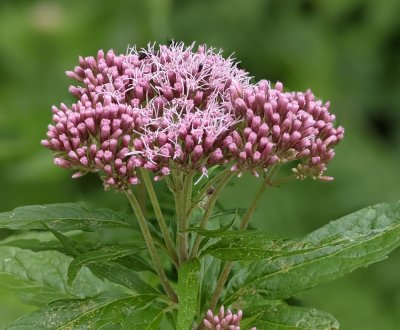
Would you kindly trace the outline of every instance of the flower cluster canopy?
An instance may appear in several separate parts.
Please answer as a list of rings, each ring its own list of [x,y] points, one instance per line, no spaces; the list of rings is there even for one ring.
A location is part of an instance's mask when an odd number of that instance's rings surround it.
[[[249,73],[239,69],[233,58],[223,58],[221,52],[205,46],[186,46],[180,42],[167,46],[150,46],[139,51],[132,47],[127,54],[117,55],[111,50],[106,53],[99,51],[96,57],[79,58],[79,65],[72,71],[67,71],[67,75],[78,82],[78,86],[70,86],[70,92],[78,100],[70,106],[64,104],[53,108],[53,124],[49,125],[47,139],[41,143],[55,152],[55,164],[65,168],[75,169],[74,178],[90,172],[99,172],[106,188],[113,187],[121,190],[138,183],[137,168],[145,168],[156,174],[154,178],[159,179],[177,169],[187,172],[198,172],[206,175],[210,166],[226,164],[239,173],[250,170],[255,176],[275,164],[297,160],[294,170],[298,178],[311,177],[328,180],[323,174],[327,164],[334,156],[333,148],[343,137],[343,127],[335,128],[333,124],[335,117],[328,112],[329,104],[316,100],[311,91],[290,93],[284,92],[281,82],[273,86],[266,80],[251,85]]]

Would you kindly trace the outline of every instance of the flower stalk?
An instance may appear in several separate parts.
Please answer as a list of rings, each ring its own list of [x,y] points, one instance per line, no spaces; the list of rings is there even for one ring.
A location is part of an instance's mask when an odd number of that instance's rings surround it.
[[[156,216],[161,232],[165,242],[168,253],[174,265],[178,265],[178,257],[171,237],[170,232],[163,215],[152,183],[150,178],[148,172],[142,169],[141,170],[141,176],[144,182],[146,188]]]
[[[135,196],[131,190],[126,190],[125,193],[137,218],[144,238],[154,266],[163,287],[165,291],[172,301],[177,302],[178,300],[176,294],[172,288],[166,275],[162,265],[152,238],[145,219],[139,204]]]
[[[189,254],[188,233],[187,231],[189,223],[188,224],[189,218],[188,209],[191,202],[191,199],[194,173],[190,173],[184,174],[180,173],[175,176],[177,180],[176,186],[178,187],[175,196],[176,209],[178,226],[177,227],[178,232],[177,235],[179,259],[179,263],[183,263],[189,259]]]
[[[188,212],[191,213],[192,210],[202,201],[209,190],[211,188],[227,175],[228,173],[232,172],[230,168],[228,167],[222,171],[212,178],[208,180],[206,184],[201,188],[197,194],[196,198],[191,202],[191,204],[190,208]]]
[[[243,217],[242,221],[239,227],[242,231],[246,229],[255,211],[260,199],[268,186],[272,178],[276,173],[278,169],[278,166],[274,166],[266,175],[255,196],[250,206]],[[231,270],[233,265],[233,261],[227,261],[225,265],[217,282],[215,290],[211,298],[210,307],[211,309],[215,309],[216,306],[223,290]]]
[[[204,214],[200,223],[199,228],[204,229],[211,215],[214,208],[216,202],[221,192],[226,185],[235,173],[231,172],[226,173],[221,180],[214,191],[213,192],[208,203]],[[190,258],[193,258],[197,256],[199,249],[201,241],[201,237],[198,233],[197,235],[191,252]]]

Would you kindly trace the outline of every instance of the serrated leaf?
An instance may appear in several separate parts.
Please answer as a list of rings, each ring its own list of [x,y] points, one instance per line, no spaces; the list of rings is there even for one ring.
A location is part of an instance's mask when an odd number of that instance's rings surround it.
[[[126,286],[132,290],[134,285],[142,290],[133,290],[140,293],[147,293],[151,291],[146,290],[146,285],[141,285],[139,275],[135,274],[134,271],[148,271],[155,272],[152,266],[143,258],[135,253],[135,254],[130,255],[115,259],[112,267],[117,268],[121,268],[116,281],[115,276],[115,272],[111,272],[101,275],[98,269],[96,274],[102,278],[106,278],[113,282]],[[81,251],[86,251],[88,252],[97,250],[106,245],[96,244],[88,242],[77,242],[57,232],[56,231],[57,237],[62,237],[63,244],[57,241],[42,241],[34,239],[21,239],[11,240],[1,243],[0,246],[12,246],[33,251],[43,251],[54,250],[68,255],[75,256],[76,254],[75,248]],[[93,271],[96,264],[92,263],[89,268]],[[73,250],[71,255],[69,247],[66,252],[67,246],[72,246]],[[122,268],[114,264],[116,263],[122,265]],[[110,266],[106,264],[105,268],[108,269]],[[54,234],[55,230],[51,230]]]
[[[78,247],[77,248],[78,244],[56,230],[51,228],[46,224],[42,223],[45,228],[49,231],[57,238],[69,255],[76,257],[81,253]]]
[[[64,247],[57,241],[43,241],[36,239],[18,239],[14,240],[9,240],[5,242],[0,243],[0,246],[6,246],[15,247],[23,249],[28,249],[35,252],[52,250],[57,251],[64,253],[66,252]]]
[[[236,220],[236,215],[230,222],[223,226],[218,229],[212,230],[196,227],[190,227],[188,230],[188,232],[195,232],[200,235],[206,237],[219,237],[227,230],[233,225]]]
[[[168,311],[170,309],[166,308],[162,310],[152,318],[154,320],[147,324],[143,330],[160,330],[160,324],[163,319],[165,315]]]
[[[177,330],[186,330],[191,329],[193,322],[197,309],[198,297],[200,281],[200,271],[201,265],[198,259],[194,259],[181,265],[178,272],[178,297],[179,305],[178,309]]]
[[[280,257],[270,260],[253,262],[249,267],[242,270],[232,278],[227,289],[228,293],[225,303],[232,301],[257,291],[269,299],[283,299],[321,283],[335,279],[353,271],[358,268],[367,266],[372,263],[383,259],[393,250],[400,245],[400,202],[381,204],[367,208],[346,216],[325,226],[305,237],[303,241],[308,244],[315,244],[315,248],[300,254]]]
[[[87,265],[93,273],[101,278],[105,278],[113,282],[124,286],[139,294],[161,294],[156,289],[148,284],[133,270],[114,262],[99,262]]]
[[[241,216],[246,212],[246,209],[244,208],[235,208],[231,209],[228,209],[215,213],[211,215],[210,220],[216,219],[220,219],[228,216],[232,216],[236,217]]]
[[[304,241],[291,241],[274,236],[269,235],[259,231],[237,231],[233,232],[226,232],[221,235],[221,239],[216,243],[208,247],[202,254],[210,254],[219,259],[232,261],[239,260],[251,261],[252,260],[261,260],[276,257],[303,253],[315,247],[315,244],[303,242]]]
[[[24,302],[36,305],[42,305],[58,299],[71,298],[82,298],[95,295],[108,290],[122,291],[122,288],[107,282],[102,281],[96,277],[87,269],[83,269],[78,275],[72,286],[67,284],[67,272],[68,266],[72,259],[56,251],[50,251],[34,252],[14,247],[5,247],[0,247],[0,288],[6,290],[12,291],[18,295]]]
[[[140,250],[144,250],[146,248],[144,244],[140,243],[135,244],[123,245],[118,245],[104,246],[96,250],[81,254],[74,259],[71,263],[68,269],[68,280],[70,284],[73,281],[80,270],[83,266],[92,264],[97,263],[111,261],[132,255],[136,253]]]
[[[17,239],[12,240],[14,236],[1,243],[0,246],[11,246],[38,252],[39,251],[43,251],[54,250],[71,256],[76,255],[75,249],[78,249],[79,255],[81,251],[88,252],[100,249],[105,246],[112,246],[114,245],[103,242],[93,243],[86,241],[76,241],[52,229],[51,228],[51,233],[40,232],[42,233],[33,232],[28,232],[21,235],[16,235]],[[115,259],[114,261],[130,269],[137,271],[150,271],[155,273],[154,269],[144,258],[137,254],[133,254],[124,257]],[[18,237],[31,237],[32,233],[36,236],[41,236],[46,240],[30,239],[31,238],[23,239],[18,239]],[[69,253],[65,247],[72,246],[74,249],[73,254]],[[60,241],[50,240],[54,236],[60,239],[62,237],[63,245]]]
[[[32,229],[43,230],[43,223],[53,229],[61,232],[65,232],[74,230],[91,231],[95,231],[104,228],[122,228],[139,230],[139,228],[130,216],[107,209],[101,209],[91,210],[78,203],[60,203],[58,204],[36,205],[19,207],[10,212],[0,213],[0,228],[5,228],[15,230],[30,230]]]
[[[319,311],[313,308],[298,307],[290,306],[284,303],[276,302],[269,304],[246,308],[245,313],[245,318],[241,323],[241,327],[246,328],[255,327],[259,330],[331,330],[339,330],[339,323],[333,316],[325,312]]]
[[[129,295],[115,296],[104,295],[95,298],[80,300],[68,300],[55,302],[48,306],[27,316],[25,316],[15,321],[7,327],[7,329],[16,330],[47,329],[47,330],[88,329],[136,329],[140,330],[149,329],[157,329],[161,315],[166,308],[166,304],[155,300],[158,297],[154,295],[141,295],[133,296]]]
[[[234,219],[237,219],[238,216],[242,216],[245,213],[246,209],[241,208],[237,208],[235,209],[229,209],[221,211],[218,212],[211,215],[209,219],[208,225],[213,224],[215,228],[211,228],[212,230],[216,229],[218,225],[221,221],[221,219],[223,219],[226,217],[233,216]],[[190,223],[197,223],[201,220],[204,213],[204,210],[200,208],[195,208],[193,212],[193,213],[197,211],[198,215],[192,214],[193,219]],[[198,227],[194,226],[191,226],[190,229],[195,229]],[[217,219],[219,221],[214,221]],[[233,220],[229,221],[230,222]]]
[[[156,273],[153,267],[142,257],[136,254],[132,254],[125,257],[115,259],[114,262],[115,262],[135,271],[139,272],[144,271],[148,271],[152,272],[156,274]]]
[[[135,258],[134,256],[139,249],[145,249],[144,244],[116,245],[109,245],[90,250],[85,253],[81,253],[82,249],[78,249],[78,243],[72,240],[66,236],[52,229],[45,225],[45,226],[61,243],[69,254],[75,257],[68,269],[68,283],[71,284],[82,267],[86,265],[94,274],[102,279],[105,278],[113,282],[127,287],[137,293],[149,293],[154,294],[159,292],[142,280],[140,276],[134,271],[136,264],[134,264]],[[126,262],[130,260],[131,269],[117,263],[122,260]],[[139,268],[143,267],[143,263],[139,263]],[[131,257],[133,258],[125,260],[122,258],[127,258]],[[114,260],[117,262],[109,262]]]

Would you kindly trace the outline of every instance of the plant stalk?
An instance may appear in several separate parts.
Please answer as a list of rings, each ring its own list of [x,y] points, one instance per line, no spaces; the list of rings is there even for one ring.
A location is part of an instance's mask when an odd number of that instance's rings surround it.
[[[176,192],[176,205],[178,225],[178,231],[177,235],[178,239],[179,263],[182,263],[188,260],[189,256],[188,233],[187,231],[188,227],[188,209],[191,202],[191,198],[194,173],[188,173],[183,177],[179,175],[177,187],[181,187]]]
[[[200,224],[199,228],[205,228],[206,225],[211,215],[214,208],[216,202],[222,190],[234,174],[234,172],[229,171],[221,180],[219,184],[216,188],[214,192],[213,192],[207,205],[207,207]],[[201,235],[197,234],[192,250],[190,257],[191,258],[192,258],[196,257],[198,252],[201,241]]]
[[[246,229],[256,209],[258,203],[261,197],[269,184],[272,177],[277,171],[277,167],[273,167],[264,179],[253,200],[250,206],[247,210],[243,218],[239,228],[242,230]],[[210,309],[214,310],[217,305],[219,299],[223,290],[228,277],[233,265],[233,261],[228,261],[225,265],[217,282],[215,290],[211,299],[210,305]]]
[[[227,173],[231,172],[231,168],[227,168],[208,181],[204,186],[198,193],[195,200],[191,202],[191,205],[189,211],[190,212],[193,210],[204,197],[204,196],[207,192],[212,186],[212,185],[216,183],[224,177]]]
[[[137,218],[144,238],[151,257],[157,273],[160,279],[162,285],[165,291],[171,299],[172,301],[176,302],[178,301],[177,296],[170,284],[162,266],[161,261],[158,255],[152,238],[145,219],[139,204],[135,196],[132,191],[128,189],[125,193]]]
[[[164,217],[161,210],[154,188],[148,173],[146,170],[141,169],[141,175],[143,179],[145,185],[156,216],[161,232],[165,242],[168,253],[171,259],[176,266],[178,263],[178,257],[167,225]]]

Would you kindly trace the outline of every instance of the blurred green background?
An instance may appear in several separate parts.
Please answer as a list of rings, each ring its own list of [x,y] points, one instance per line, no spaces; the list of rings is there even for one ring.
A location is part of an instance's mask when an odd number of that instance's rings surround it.
[[[270,232],[291,237],[300,236],[336,218],[371,204],[400,199],[400,18],[400,2],[396,0],[340,0],[328,1],[306,0],[283,1],[273,0],[208,0],[72,1],[1,0],[0,8],[0,211],[6,211],[23,204],[86,201],[95,206],[126,209],[126,203],[122,196],[113,192],[104,193],[100,182],[94,175],[71,181],[69,172],[53,166],[51,153],[40,146],[51,118],[51,105],[73,101],[67,91],[69,81],[63,73],[76,65],[78,55],[93,55],[101,48],[124,53],[128,45],[145,46],[149,41],[166,42],[171,39],[190,43],[194,41],[223,48],[226,56],[232,53],[258,79],[281,80],[289,90],[303,90],[310,88],[322,99],[331,100],[333,112],[337,114],[338,122],[346,128],[346,135],[327,174],[337,178],[332,184],[309,181],[291,183],[284,187],[271,189],[265,194],[253,224]],[[400,250],[386,261],[358,271],[347,277],[319,287],[297,297],[304,304],[330,312],[340,320],[343,329],[383,330],[400,329]],[[222,202],[225,207],[246,207],[259,183],[256,179],[248,177],[237,181],[226,191]],[[20,304],[12,294],[0,291],[0,329],[33,307]]]

